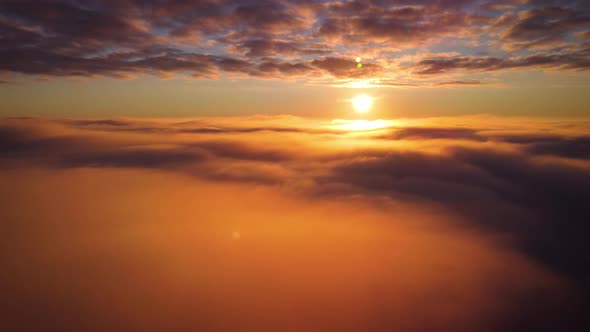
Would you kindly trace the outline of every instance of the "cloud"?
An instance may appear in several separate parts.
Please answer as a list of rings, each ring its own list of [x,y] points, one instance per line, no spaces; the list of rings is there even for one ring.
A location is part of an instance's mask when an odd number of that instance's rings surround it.
[[[584,243],[583,235],[585,203],[590,196],[590,173],[586,167],[570,163],[587,161],[590,157],[587,136],[545,134],[533,127],[529,133],[515,134],[484,127],[478,128],[423,126],[393,126],[366,132],[369,145],[364,149],[345,151],[305,147],[312,143],[287,144],[289,136],[304,138],[303,142],[320,140],[329,146],[333,139],[348,139],[349,134],[341,129],[326,127],[283,127],[267,123],[231,128],[224,121],[206,126],[198,121],[178,124],[128,120],[68,120],[37,123],[30,119],[10,119],[0,128],[2,157],[5,165],[46,165],[50,167],[94,167],[153,168],[190,174],[207,179],[269,183],[295,187],[320,195],[386,195],[395,199],[437,202],[459,215],[473,221],[475,226],[509,233],[520,239],[518,243],[535,254],[546,246],[555,248],[549,253],[540,253],[535,257],[565,273],[579,277],[586,258],[575,254]],[[386,149],[378,147],[379,140],[409,142],[407,147]],[[50,124],[65,132],[58,135],[45,133]],[[444,140],[435,152],[429,147],[430,142]],[[555,234],[570,240],[552,243]],[[99,139],[106,132],[118,135],[107,139]],[[233,167],[219,166],[234,163]],[[567,223],[560,220],[567,215]]]
[[[430,3],[429,5],[399,6],[389,7],[375,3],[371,4],[349,3],[331,3],[327,9],[329,18],[318,28],[318,35],[328,39],[336,39],[354,43],[364,43],[386,41],[394,41],[398,44],[415,44],[453,32],[461,32],[467,20],[468,15],[452,7],[448,8],[442,4]]]
[[[404,59],[413,54],[406,82],[435,86],[442,81],[460,84],[474,81],[468,77],[457,77],[433,80],[420,76],[424,74],[443,74],[456,68],[484,72],[519,68],[534,69],[551,67],[557,70],[588,70],[588,44],[581,41],[588,29],[589,9],[578,1],[546,2],[506,1],[494,6],[472,1],[403,1],[390,4],[381,1],[345,2],[252,0],[237,4],[231,1],[121,1],[99,0],[55,1],[39,3],[27,1],[3,1],[0,6],[0,71],[48,77],[57,76],[104,76],[128,78],[144,75],[189,76],[202,79],[218,79],[226,76],[283,79],[326,79],[330,80],[371,78],[400,84],[398,72],[409,66]],[[453,58],[422,58],[423,50],[441,44],[459,45],[453,50],[459,54]],[[482,49],[496,49],[501,45],[506,52],[495,51],[474,52],[472,46],[477,44]],[[359,55],[365,57],[362,69],[355,68],[354,58]]]
[[[358,77],[369,77],[378,75],[383,70],[378,64],[371,64],[363,65],[363,70],[358,70],[356,63],[352,63],[349,59],[330,57],[325,57],[323,58],[312,60],[312,65],[329,72],[332,76],[341,78]]]
[[[388,330],[393,327],[408,330],[419,328],[452,331],[491,330],[490,326],[508,331],[541,326],[558,326],[551,318],[572,307],[559,298],[571,299],[567,285],[559,278],[513,252],[497,248],[481,234],[463,232],[451,226],[442,226],[447,220],[439,215],[434,219],[425,212],[398,206],[375,209],[353,200],[302,201],[270,187],[202,181],[163,172],[88,168],[61,170],[22,170],[0,173],[0,180],[10,185],[0,187],[3,228],[9,232],[2,246],[12,253],[1,265],[7,275],[0,286],[3,296],[0,305],[7,314],[2,321],[4,326],[28,329],[100,331],[107,325],[111,331],[141,331],[189,329],[219,331],[246,329],[250,331],[317,331],[333,329],[355,332],[371,328]],[[545,310],[552,312],[537,323],[529,317]],[[518,309],[519,319],[511,318],[512,309]]]
[[[464,70],[474,72],[485,72],[524,68],[545,68],[564,69],[587,70],[590,66],[588,60],[589,50],[586,49],[578,52],[549,54],[541,53],[522,57],[508,58],[486,57],[448,57],[434,58],[421,60],[417,63],[411,66],[415,74],[420,75],[434,75],[459,70]]]
[[[586,159],[590,156],[590,137],[577,137],[570,139],[566,138],[548,139],[528,145],[527,149],[530,153],[537,154],[555,155],[564,157]]]
[[[286,41],[258,38],[259,39],[250,39],[239,43],[237,49],[244,52],[246,57],[252,57],[273,56],[277,54],[286,55],[284,56],[295,55],[326,54],[330,51],[323,45],[307,45],[301,42]]]
[[[533,154],[555,156],[577,159],[587,159],[590,154],[590,138],[586,136],[582,135],[574,137],[563,136],[554,134],[521,134],[519,135],[501,135],[495,138],[497,139],[516,144],[522,144],[524,148],[528,153]]]
[[[78,153],[67,154],[62,157],[60,166],[65,167],[130,167],[153,168],[164,168],[180,164],[191,163],[195,163],[205,158],[197,152],[193,152],[182,149],[178,151],[171,149],[160,151],[151,151],[148,149],[119,149],[114,151],[86,153]]]
[[[564,39],[568,38],[568,34],[571,34],[580,28],[589,26],[590,16],[589,14],[573,8],[551,7],[544,7],[518,12],[519,19],[514,25],[507,27],[502,36],[503,40],[513,43],[512,47],[525,48],[543,48],[560,46],[564,44]]]
[[[487,138],[477,133],[477,130],[465,128],[431,128],[410,127],[406,128],[403,128],[381,137],[395,140],[404,139],[416,139],[420,140],[437,139],[446,139],[459,140],[463,139],[468,140],[483,141]]]
[[[132,208],[121,217],[112,217],[130,227],[133,219],[141,226],[131,233],[166,239],[150,233],[150,226],[158,229],[157,234],[169,234],[161,225],[164,214],[168,226],[197,225],[184,219],[191,215],[201,227],[231,223],[251,226],[252,221],[263,223],[258,230],[262,235],[271,232],[288,244],[299,232],[316,254],[332,250],[355,271],[374,271],[375,279],[400,280],[386,273],[382,264],[404,261],[406,271],[414,264],[428,266],[428,273],[419,270],[413,280],[461,271],[444,284],[454,284],[454,278],[467,278],[474,286],[463,293],[471,299],[452,310],[450,322],[431,318],[422,323],[411,319],[404,324],[415,327],[442,324],[445,330],[457,330],[458,319],[469,326],[500,326],[505,330],[536,330],[541,326],[585,326],[584,304],[538,272],[526,266],[537,266],[573,285],[576,294],[586,294],[588,253],[586,206],[590,195],[590,152],[587,148],[587,122],[526,120],[527,126],[511,127],[515,120],[494,118],[447,118],[395,121],[368,131],[346,131],[331,122],[296,118],[254,117],[235,119],[195,119],[190,121],[117,119],[96,120],[15,118],[0,121],[0,174],[20,184],[11,186],[17,195],[22,191],[33,193],[37,186],[62,193],[56,197],[76,191],[71,209],[34,200],[29,203],[47,211],[50,221],[55,211],[62,223],[64,214],[74,213],[70,220],[92,220],[67,232],[85,234],[81,241],[91,244],[107,225],[103,213],[120,213],[117,207],[145,205],[147,218],[129,217],[141,210]],[[258,289],[260,296],[273,293],[252,284],[267,267],[259,253],[234,262],[230,253],[216,253],[227,267],[242,261],[247,269],[234,273],[207,265],[221,277],[252,274],[248,289]],[[201,229],[190,241],[176,240],[168,253],[190,252],[193,261],[200,249],[178,249],[179,243],[197,243],[207,250],[222,250],[206,243],[218,237]],[[502,310],[518,311],[522,316],[491,315],[486,325],[466,308],[477,308],[488,314],[495,311],[472,303],[489,303],[500,294]],[[404,310],[370,305],[371,324],[390,327],[390,315],[410,315]],[[374,230],[369,237],[380,245],[357,262],[353,253],[340,253],[347,248],[365,248],[365,244],[345,242]],[[350,287],[380,282],[363,278],[343,266],[335,269]],[[269,248],[303,260],[300,244],[288,248],[264,242],[261,234],[256,248]],[[338,218],[327,222],[324,206],[316,213],[311,202],[338,205]],[[456,295],[452,289],[428,292],[428,315],[441,312],[434,294],[440,291]],[[367,267],[361,263],[382,257],[377,253],[414,252],[406,262],[404,253]],[[75,214],[99,203],[96,226],[93,215],[83,218]],[[414,297],[400,293],[405,287],[383,286],[401,296],[411,308]],[[427,279],[409,288],[419,292],[441,281]],[[433,274],[428,261],[443,254],[439,273]],[[18,213],[6,219],[16,223],[11,229],[27,229]],[[297,206],[283,206],[276,200],[283,196],[295,197]],[[71,186],[89,186],[93,194],[87,199]],[[306,288],[299,283],[278,277],[287,289]],[[373,224],[371,217],[358,216],[360,210],[386,218]],[[219,297],[213,296],[209,305],[227,313],[235,310],[219,308]],[[347,233],[327,247],[324,242],[340,231]],[[346,215],[358,217],[363,223],[345,224]],[[429,226],[411,220],[423,212]],[[514,308],[507,304],[517,301],[536,305]],[[473,243],[485,253],[475,254],[466,243]],[[177,212],[195,204],[201,204],[196,211]],[[166,209],[167,213],[152,211],[151,203]],[[56,172],[60,180],[36,172]],[[399,234],[399,239],[379,238],[385,234]],[[281,262],[295,272],[293,260]],[[323,239],[308,236],[325,230]],[[374,301],[389,301],[390,297],[375,296]],[[217,215],[232,211],[242,211],[240,215]],[[263,203],[249,202],[261,194]],[[114,181],[123,193],[113,193]],[[311,270],[332,275],[318,266]],[[327,282],[319,276],[320,286],[325,289]],[[288,228],[288,237],[276,235]],[[287,294],[282,299],[299,303]],[[146,248],[162,248],[152,242]],[[406,242],[416,238],[416,247]],[[512,290],[498,293],[496,287]],[[417,234],[405,229],[418,227]],[[326,300],[332,297],[322,295],[316,298]],[[108,236],[112,241],[122,234]],[[332,319],[321,319],[330,326]],[[538,315],[545,310],[553,315]],[[283,224],[290,215],[295,219]],[[341,212],[349,208],[357,212]]]

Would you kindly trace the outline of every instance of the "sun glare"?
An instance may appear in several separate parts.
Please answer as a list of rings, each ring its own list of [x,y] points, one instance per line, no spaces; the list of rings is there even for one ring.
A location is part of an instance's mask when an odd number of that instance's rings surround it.
[[[365,95],[361,95],[356,97],[351,100],[356,111],[361,112],[367,112],[371,107],[373,103],[373,98],[370,97]]]
[[[391,121],[380,120],[350,120],[336,119],[332,121],[332,125],[336,128],[341,130],[352,131],[368,131],[386,128],[392,126]]]

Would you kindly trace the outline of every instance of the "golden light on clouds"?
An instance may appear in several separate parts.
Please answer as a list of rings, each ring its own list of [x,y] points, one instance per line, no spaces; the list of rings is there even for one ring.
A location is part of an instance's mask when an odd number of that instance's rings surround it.
[[[157,332],[161,331],[338,332],[396,331],[474,332],[590,331],[590,252],[588,206],[590,189],[590,1],[570,0],[352,1],[230,0],[100,0],[0,1],[0,206],[1,254],[0,265],[0,331]]]
[[[216,332],[231,331],[271,332],[332,331],[352,332],[377,331],[512,331],[514,313],[527,318],[521,331],[538,331],[549,324],[560,332],[578,309],[576,267],[585,267],[587,235],[580,231],[587,224],[586,199],[590,185],[590,160],[580,147],[588,135],[590,122],[564,119],[498,118],[489,116],[416,119],[325,119],[259,115],[247,117],[172,119],[51,119],[17,118],[0,120],[3,153],[0,157],[0,221],[10,233],[2,245],[12,254],[1,265],[6,277],[0,288],[8,307],[8,315],[21,330],[53,330],[100,331],[113,320],[119,324],[108,331],[142,332],[180,330]],[[559,229],[567,244],[555,242],[555,232]],[[558,247],[547,254],[526,249]],[[73,322],[71,308],[82,308]]]
[[[380,120],[382,119],[374,120],[343,120],[337,119],[332,121],[335,128],[343,130],[352,131],[367,131],[381,129],[386,128],[392,125],[392,121]]]

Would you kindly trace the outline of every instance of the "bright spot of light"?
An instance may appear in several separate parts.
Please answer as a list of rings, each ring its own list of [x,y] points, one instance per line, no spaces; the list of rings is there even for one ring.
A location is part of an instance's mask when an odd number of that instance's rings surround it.
[[[236,240],[241,238],[241,236],[240,232],[236,231],[233,231],[232,234],[232,238]]]
[[[359,112],[367,112],[371,107],[373,103],[373,98],[370,97],[365,95],[361,95],[356,97],[351,100],[355,109]]]
[[[360,57],[356,57],[356,62],[359,63],[361,62],[361,58]]]
[[[364,131],[375,130],[384,128],[389,127],[392,125],[391,121],[387,121],[379,119],[380,120],[344,120],[339,119],[331,121],[335,127],[342,130],[353,131]]]
[[[361,81],[353,81],[349,82],[344,85],[342,85],[343,87],[358,88],[368,88],[372,87],[371,82],[367,80],[363,80]]]

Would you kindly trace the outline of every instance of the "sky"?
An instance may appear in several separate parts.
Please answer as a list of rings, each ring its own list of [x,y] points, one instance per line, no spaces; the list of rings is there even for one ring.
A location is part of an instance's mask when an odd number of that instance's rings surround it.
[[[0,6],[0,71],[2,114],[12,116],[24,113],[42,116],[136,116],[148,117],[265,114],[302,114],[307,116],[344,117],[351,110],[346,100],[357,94],[369,94],[377,99],[376,110],[385,118],[490,113],[505,115],[584,116],[588,111],[588,79],[590,36],[588,1],[513,0],[499,1],[323,1],[192,1],[188,0],[150,1],[66,1],[59,1],[1,1]],[[362,68],[357,67],[356,57],[361,59]]]
[[[164,331],[245,332],[416,332],[485,332],[590,331],[589,217],[590,185],[590,7],[589,1],[504,0],[293,1],[92,0],[0,1],[0,331],[160,332]]]

